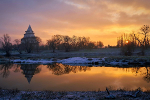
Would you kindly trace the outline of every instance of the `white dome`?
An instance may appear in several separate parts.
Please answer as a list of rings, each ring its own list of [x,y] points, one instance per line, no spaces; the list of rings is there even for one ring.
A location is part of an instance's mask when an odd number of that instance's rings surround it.
[[[31,37],[35,37],[34,32],[33,32],[31,27],[30,24],[28,28],[26,32],[25,30],[26,33],[24,34],[24,38]]]

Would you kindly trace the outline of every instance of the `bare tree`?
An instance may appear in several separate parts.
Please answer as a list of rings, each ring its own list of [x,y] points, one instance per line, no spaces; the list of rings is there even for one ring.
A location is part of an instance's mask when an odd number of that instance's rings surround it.
[[[62,40],[61,39],[62,36],[60,35],[54,35],[52,38],[52,39],[47,40],[47,44],[49,48],[52,48],[53,52],[54,53],[56,49]]]
[[[80,49],[85,49],[87,46],[89,42],[90,38],[88,37],[79,37],[79,45]]]
[[[98,41],[97,44],[98,47],[101,48],[104,46],[103,43],[104,42]]]
[[[11,41],[11,39],[9,35],[8,34],[4,34],[3,37],[2,36],[0,40],[2,44],[2,47],[6,53],[6,56],[10,56],[10,52],[12,48],[12,45],[10,41]]]
[[[24,38],[24,39],[23,43],[22,43],[24,47],[27,52],[27,53],[31,53],[34,47],[34,46],[33,42],[35,41],[31,42],[32,41],[28,38]]]
[[[138,42],[139,42],[141,46],[141,51],[143,56],[144,54],[144,52],[146,48],[147,48],[149,43],[148,34],[150,31],[150,27],[147,25],[143,25],[145,26],[142,26],[140,30],[142,31],[138,33],[144,36],[141,38],[140,38],[135,34],[133,35]]]
[[[69,52],[71,48],[71,41],[72,39],[68,36],[64,36],[62,37],[63,39],[63,45],[64,47],[66,52]]]
[[[73,37],[72,35],[72,44],[71,42],[72,49],[77,50],[79,49],[79,44],[78,46],[79,42],[78,37],[74,35]]]
[[[40,40],[39,37],[31,37],[27,38],[23,38],[21,41],[23,42],[21,43],[27,52],[27,53],[31,53],[35,48],[36,50],[36,48],[39,44]]]
[[[15,39],[14,42],[15,42],[14,46],[17,51],[21,54],[22,54],[23,47],[21,43],[21,40],[17,39]]]
[[[49,48],[52,48],[54,54],[56,47],[56,45],[54,40],[47,40],[47,44]]]
[[[87,45],[88,50],[89,49],[93,49],[95,47],[95,43],[93,42],[89,42]]]
[[[35,37],[37,42],[35,46],[36,51],[38,52],[39,50],[40,44],[42,41],[40,37]]]

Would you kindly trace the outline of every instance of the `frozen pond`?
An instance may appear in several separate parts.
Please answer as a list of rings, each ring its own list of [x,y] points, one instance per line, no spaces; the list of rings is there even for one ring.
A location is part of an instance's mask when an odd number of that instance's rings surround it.
[[[86,91],[99,90],[104,91],[106,87],[110,87],[113,89],[117,89],[121,88],[130,90],[135,89],[139,87],[143,89],[144,90],[150,89],[150,67],[130,67],[126,68],[116,67],[98,67],[74,66],[66,65],[59,63],[55,63],[57,64],[47,65],[26,64],[1,64],[0,67],[0,86],[1,88],[12,89],[17,88],[20,90],[42,90],[63,91]]]

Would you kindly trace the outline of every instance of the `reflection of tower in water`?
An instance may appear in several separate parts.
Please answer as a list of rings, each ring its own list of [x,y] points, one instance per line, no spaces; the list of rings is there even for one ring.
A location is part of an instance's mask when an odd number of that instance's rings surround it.
[[[28,64],[30,65],[26,64],[25,65],[21,65],[21,69],[23,70],[23,73],[27,79],[27,80],[30,85],[31,80],[33,76],[36,72],[38,65],[34,65]]]

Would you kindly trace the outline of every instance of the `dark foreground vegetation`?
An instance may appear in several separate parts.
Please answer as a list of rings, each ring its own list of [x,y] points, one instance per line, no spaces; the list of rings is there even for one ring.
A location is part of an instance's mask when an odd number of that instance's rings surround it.
[[[50,99],[69,100],[71,99],[76,100],[80,100],[87,99],[92,100],[107,99],[105,100],[109,99],[126,100],[149,100],[150,98],[150,91],[147,91],[143,92],[139,89],[130,91],[126,91],[122,89],[116,90],[111,90],[111,91],[107,88],[106,87],[106,91],[99,91],[101,90],[95,91],[72,91],[68,92],[64,91],[58,91],[60,92],[52,91],[21,91],[17,89],[7,90],[9,89],[0,89],[0,100],[4,100],[8,99],[15,100],[44,100],[42,99],[46,100]]]

